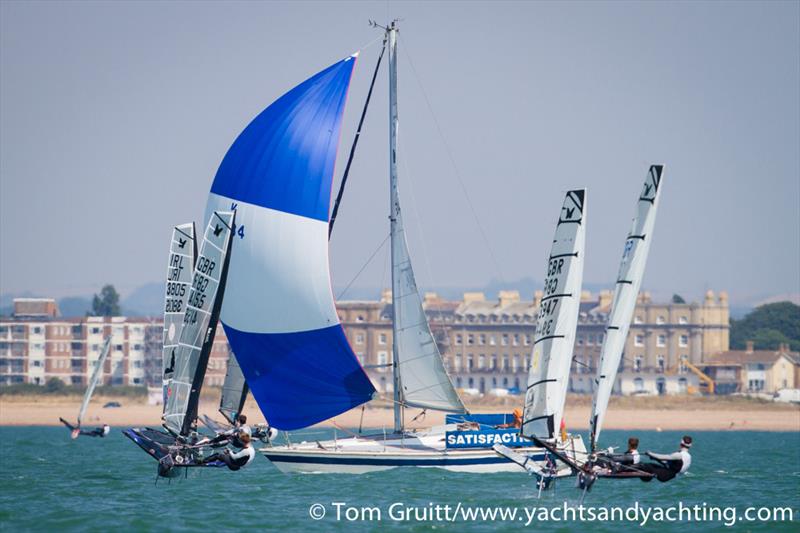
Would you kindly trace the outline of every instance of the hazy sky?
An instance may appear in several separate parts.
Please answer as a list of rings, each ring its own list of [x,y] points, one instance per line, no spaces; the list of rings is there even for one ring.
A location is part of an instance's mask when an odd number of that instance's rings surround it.
[[[638,193],[650,163],[665,163],[664,189],[644,287],[658,293],[700,297],[705,288],[728,289],[735,304],[800,289],[800,2],[621,3],[379,2],[199,2],[0,2],[0,292],[32,291],[59,296],[96,291],[103,282],[114,282],[123,292],[163,278],[171,225],[201,218],[211,181],[226,150],[248,121],[292,86],[380,36],[366,21],[402,17],[399,46],[400,188],[419,285],[480,287],[492,279],[541,278],[564,190],[588,187],[586,282],[613,282]],[[386,69],[382,70],[332,244],[333,283],[345,286],[388,233]],[[338,182],[379,49],[376,42],[361,53],[350,93],[336,178]],[[385,247],[355,285],[388,285]],[[463,181],[480,225],[471,211],[457,176]]]

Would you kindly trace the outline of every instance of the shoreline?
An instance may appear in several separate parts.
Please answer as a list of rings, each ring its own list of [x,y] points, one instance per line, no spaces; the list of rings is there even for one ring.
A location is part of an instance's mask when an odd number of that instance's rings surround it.
[[[750,400],[700,399],[661,399],[660,404],[652,399],[641,401],[621,398],[611,403],[603,428],[612,430],[747,431],[767,431],[800,432],[800,406],[767,403]],[[59,416],[74,422],[81,401],[78,397],[0,396],[0,426],[60,426]],[[97,397],[89,407],[85,422],[87,427],[104,421],[113,427],[160,426],[161,406],[146,404],[143,400],[117,397]],[[568,400],[565,415],[567,431],[587,431],[591,407],[590,403],[577,398]],[[387,406],[371,405],[363,410],[363,427],[376,428],[393,426],[393,410]],[[362,421],[362,409],[359,407],[315,426],[320,427],[358,428]],[[406,414],[406,428],[411,429],[430,427],[444,423],[444,413],[430,412],[420,420],[410,422],[420,411],[413,409]],[[471,412],[499,413],[512,411],[516,403],[505,402],[509,405],[468,404]],[[244,409],[251,423],[265,423],[264,418],[254,401],[249,399]],[[201,401],[199,412],[220,420],[217,401]],[[119,401],[122,408],[101,408],[108,401]]]

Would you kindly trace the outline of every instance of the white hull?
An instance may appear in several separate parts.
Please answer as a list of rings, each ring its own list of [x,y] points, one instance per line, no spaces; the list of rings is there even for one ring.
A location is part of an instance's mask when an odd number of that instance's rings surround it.
[[[492,448],[446,448],[444,440],[444,426],[424,433],[407,433],[401,438],[396,435],[375,435],[261,448],[260,452],[284,473],[336,473],[359,474],[382,471],[400,467],[439,468],[453,472],[478,473],[526,472],[523,468],[495,452]],[[567,455],[582,462],[585,457],[585,448],[579,435],[569,440],[564,450]],[[519,453],[532,457],[535,461],[544,463],[546,450],[534,446],[513,449]],[[559,477],[572,474],[570,469],[559,462]]]

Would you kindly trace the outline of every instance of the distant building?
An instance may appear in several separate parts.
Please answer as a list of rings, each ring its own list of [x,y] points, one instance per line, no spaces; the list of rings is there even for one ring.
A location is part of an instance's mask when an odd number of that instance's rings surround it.
[[[162,320],[128,317],[60,319],[54,300],[19,301],[13,318],[0,321],[0,383],[44,383],[53,376],[73,384],[86,384],[104,337],[112,334],[112,355],[106,365],[104,382],[112,384],[159,386],[161,377]],[[537,291],[531,300],[522,300],[517,291],[500,291],[498,300],[488,300],[482,292],[465,293],[461,301],[447,301],[432,293],[425,294],[424,307],[447,369],[456,387],[486,393],[498,388],[524,393],[541,292]],[[625,394],[668,394],[698,391],[698,378],[690,367],[703,365],[712,354],[729,350],[728,299],[724,291],[717,298],[709,291],[702,303],[654,303],[647,292],[640,295],[614,391]],[[392,324],[391,291],[386,290],[378,301],[342,301],[337,304],[338,314],[352,348],[380,392],[392,391]],[[587,292],[582,295],[570,386],[571,392],[591,394],[612,299],[610,290],[594,295]],[[205,382],[211,385],[222,385],[230,350],[222,328],[218,328]]]
[[[773,394],[779,390],[800,388],[800,353],[791,352],[787,344],[781,344],[777,350],[755,350],[753,342],[749,341],[745,350],[724,351],[713,356],[704,365],[704,372],[714,380],[716,390],[718,394],[742,393],[760,393]]]
[[[85,385],[94,369],[105,338],[111,336],[111,353],[106,361],[101,383],[108,385],[160,385],[163,322],[145,318],[111,317],[60,318],[56,302],[51,299],[15,299],[14,314],[10,319],[0,318],[0,384],[30,383],[42,385],[54,377],[73,385]],[[215,339],[207,374],[207,383],[220,386],[224,378],[229,348],[221,327]]]
[[[457,388],[472,389],[485,393],[497,388],[524,391],[541,292],[537,291],[532,300],[523,301],[517,291],[500,291],[498,300],[487,300],[483,293],[465,293],[461,301],[446,301],[431,293],[425,294],[424,307],[447,368]],[[721,292],[718,298],[709,290],[702,303],[653,303],[648,293],[641,293],[634,315],[615,389],[617,393],[641,393],[666,394],[698,391],[698,379],[685,362],[700,366],[709,356],[729,348],[729,314],[727,293]],[[392,386],[390,362],[392,357],[391,291],[384,291],[380,301],[342,301],[337,304],[340,317],[351,345],[379,391],[388,392]],[[591,394],[613,295],[609,290],[594,296],[586,291],[582,296],[570,384],[570,391]]]

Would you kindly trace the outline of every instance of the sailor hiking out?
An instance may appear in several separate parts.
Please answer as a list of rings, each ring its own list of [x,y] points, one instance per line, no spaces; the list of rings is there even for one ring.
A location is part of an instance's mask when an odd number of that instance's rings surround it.
[[[242,449],[236,452],[232,452],[226,449],[223,453],[216,453],[204,459],[202,463],[208,463],[216,461],[222,461],[231,471],[236,471],[250,464],[255,457],[255,451],[251,443],[251,436],[245,432],[241,432],[237,437],[242,444]]]
[[[684,436],[680,443],[679,450],[671,454],[659,454],[648,451],[646,453],[650,458],[659,462],[657,463],[647,463],[639,466],[640,470],[654,474],[659,481],[664,482],[668,481],[674,478],[678,475],[683,474],[688,470],[691,464],[691,457],[689,450],[692,444],[692,438],[689,436]],[[653,478],[642,478],[642,481],[648,482]]]

